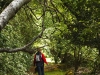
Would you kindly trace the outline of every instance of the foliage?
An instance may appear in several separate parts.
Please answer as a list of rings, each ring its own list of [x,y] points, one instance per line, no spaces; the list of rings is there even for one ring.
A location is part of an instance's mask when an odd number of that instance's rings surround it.
[[[0,12],[2,12],[2,11],[5,7],[9,5],[9,3],[13,0],[0,0]]]
[[[0,66],[1,64],[0,70],[0,74],[4,75],[7,74],[12,75],[16,75],[25,74],[29,68],[30,66],[31,63],[32,65],[32,59],[31,61],[32,58],[29,54],[20,52],[16,53],[11,53],[7,54],[9,53],[4,53],[0,54]]]
[[[48,49],[55,61],[55,63],[57,63],[64,60],[66,62],[63,62],[74,66],[75,66],[75,62],[78,66],[83,66],[87,67],[96,68],[94,64],[95,64],[96,61],[99,64],[100,61],[98,60],[99,58],[96,60],[94,59],[99,56],[97,55],[99,54],[100,55],[100,30],[99,31],[100,25],[99,19],[100,21],[100,12],[99,14],[100,8],[100,1],[96,0],[73,0],[47,0],[33,0],[27,5],[26,5],[20,9],[20,10],[12,20],[10,20],[10,21],[6,27],[0,33],[0,47],[5,48],[13,48],[20,47],[26,44],[35,36],[40,32],[42,28],[42,24],[44,24],[45,31],[42,37],[36,41],[35,41],[33,45],[29,47],[31,49],[36,46],[35,45],[39,44],[39,46],[42,45],[49,45],[44,48],[47,49]],[[11,71],[12,71],[12,75],[16,75],[24,74],[26,70],[27,70],[31,63],[32,58],[29,54],[21,52],[17,52],[19,53],[1,53],[0,56],[0,64],[1,66],[0,73],[3,74],[9,73],[11,75],[10,72]],[[1,0],[0,3],[0,12],[13,0]],[[45,14],[45,17],[42,16]],[[69,56],[66,55],[68,54]]]
[[[94,1],[90,0],[92,1],[85,0],[77,1],[78,0],[72,1],[73,0],[64,1],[62,0],[65,7],[70,11],[72,15],[71,16],[71,20],[72,20],[70,24],[69,23],[68,28],[71,32],[71,34],[72,42],[76,44],[89,45],[95,46],[94,43],[97,45],[99,44],[95,41],[100,41],[98,40],[98,36],[99,30],[98,29],[99,23],[98,25],[98,20],[97,20],[99,16],[97,15],[93,15],[98,12],[99,12],[99,10],[98,6],[99,2],[98,1]]]

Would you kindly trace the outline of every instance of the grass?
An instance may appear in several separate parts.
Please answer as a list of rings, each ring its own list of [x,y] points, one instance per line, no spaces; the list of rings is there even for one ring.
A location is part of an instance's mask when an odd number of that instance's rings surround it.
[[[48,72],[45,72],[45,75],[65,75],[65,72],[63,71],[52,71]]]

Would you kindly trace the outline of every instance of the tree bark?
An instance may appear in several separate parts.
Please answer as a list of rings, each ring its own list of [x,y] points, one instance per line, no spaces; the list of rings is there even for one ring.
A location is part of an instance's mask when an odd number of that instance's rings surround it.
[[[0,32],[1,32],[3,28],[7,25],[8,21],[15,16],[15,15],[21,7],[31,1],[32,0],[13,0],[2,12],[0,15]]]

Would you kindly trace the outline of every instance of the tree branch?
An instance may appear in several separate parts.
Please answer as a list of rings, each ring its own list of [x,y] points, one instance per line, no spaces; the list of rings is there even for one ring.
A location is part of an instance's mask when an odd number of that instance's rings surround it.
[[[35,49],[32,50],[32,49],[31,50],[27,48],[30,46],[34,43],[34,41],[36,41],[38,38],[41,38],[43,34],[43,32],[46,29],[44,27],[45,12],[47,12],[45,11],[45,5],[43,9],[43,16],[42,16],[42,26],[41,27],[42,27],[42,31],[27,44],[22,47],[18,48],[11,49],[11,48],[0,48],[0,54],[1,52],[7,52],[7,53],[18,52],[18,51],[28,52],[28,53],[33,53]],[[0,31],[4,28],[5,25],[7,24],[5,22],[8,22],[8,20],[15,15],[13,14],[14,15],[9,17],[8,14],[11,14],[12,15],[11,12],[9,11],[9,13],[4,12],[4,14],[2,12],[1,15],[3,15],[3,17],[6,17],[5,19],[7,20],[4,20],[5,21],[3,24],[3,19],[1,18],[2,16],[0,16],[0,29],[1,29]],[[17,9],[17,8],[13,8],[12,6],[11,9]],[[6,10],[7,12],[8,8],[4,10],[5,11]],[[14,0],[14,1],[18,1],[18,0]],[[10,5],[8,7],[12,5]],[[6,15],[4,15],[5,13]],[[16,11],[18,11],[16,10]],[[23,1],[23,0],[22,1]],[[27,0],[26,0],[27,1]],[[13,4],[13,3],[12,4]],[[17,3],[16,3],[17,4]],[[18,9],[19,9],[19,8]],[[13,13],[14,13],[14,12]],[[7,17],[6,17],[7,16]],[[1,20],[2,19],[2,20]]]
[[[13,18],[20,8],[27,3],[31,1],[32,0],[13,0],[3,11],[0,15],[0,33],[1,31],[7,24],[10,19]]]
[[[34,41],[35,41],[43,35],[44,28],[43,30],[42,28],[42,32],[31,40],[31,42],[22,47],[13,49],[7,48],[0,48],[0,54],[1,52],[5,52],[9,53],[21,51],[30,53],[34,51],[27,50],[28,47],[34,43]]]

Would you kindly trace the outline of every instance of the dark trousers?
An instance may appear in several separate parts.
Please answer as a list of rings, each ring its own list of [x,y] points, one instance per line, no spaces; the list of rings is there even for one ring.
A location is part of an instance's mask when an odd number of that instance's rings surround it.
[[[44,66],[37,66],[37,69],[38,75],[44,75]]]

